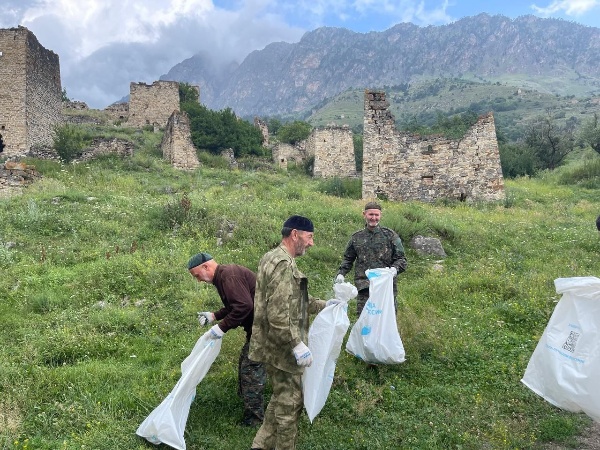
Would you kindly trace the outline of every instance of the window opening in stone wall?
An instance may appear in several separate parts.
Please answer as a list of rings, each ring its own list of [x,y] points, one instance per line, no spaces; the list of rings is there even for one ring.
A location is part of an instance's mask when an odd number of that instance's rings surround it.
[[[0,52],[0,56],[1,58],[3,54],[1,50]]]
[[[3,137],[0,133],[0,153],[2,153],[4,149],[5,146],[3,141]]]

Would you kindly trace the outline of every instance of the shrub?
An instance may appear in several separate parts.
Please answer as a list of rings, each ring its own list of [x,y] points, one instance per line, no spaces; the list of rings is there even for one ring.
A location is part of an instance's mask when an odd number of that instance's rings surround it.
[[[318,189],[321,192],[326,194],[343,198],[362,199],[362,180],[359,178],[343,178],[336,177],[324,180],[319,184]]]
[[[92,136],[87,131],[80,127],[75,126],[71,124],[64,125],[55,127],[54,132],[54,148],[62,161],[67,162],[71,161],[81,154],[82,150],[92,142]]]

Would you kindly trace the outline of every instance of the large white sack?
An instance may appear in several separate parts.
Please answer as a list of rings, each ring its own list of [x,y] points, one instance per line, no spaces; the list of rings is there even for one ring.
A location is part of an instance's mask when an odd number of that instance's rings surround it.
[[[196,387],[207,373],[220,351],[222,343],[221,339],[215,340],[202,336],[196,343],[191,353],[181,364],[182,375],[175,386],[169,394],[150,414],[138,427],[136,434],[146,439],[153,444],[157,445],[163,443],[179,450],[185,450],[186,446],[184,438],[184,432],[191,404],[196,394]]]
[[[369,298],[358,319],[352,328],[346,346],[346,350],[367,363],[395,364],[405,362],[405,351],[398,331],[395,312],[393,289],[393,271],[389,268],[368,269],[366,273],[370,283],[369,288]]]
[[[595,277],[556,278],[555,283],[556,292],[562,295],[531,357],[522,380],[526,386],[555,406],[573,412],[584,412],[596,421],[600,421],[600,279]]]
[[[308,341],[308,346],[313,356],[313,362],[303,373],[303,387],[304,405],[308,416],[311,423],[324,406],[332,384],[337,360],[341,351],[342,342],[350,323],[347,312],[349,300],[357,296],[357,288],[349,282],[334,284],[335,298],[343,302],[325,308],[316,316],[309,330]]]

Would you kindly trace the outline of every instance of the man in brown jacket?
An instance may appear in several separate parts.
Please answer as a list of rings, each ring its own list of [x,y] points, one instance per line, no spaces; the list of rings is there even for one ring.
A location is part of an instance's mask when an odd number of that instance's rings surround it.
[[[266,372],[263,364],[253,361],[248,358],[250,340],[254,314],[254,299],[256,279],[255,274],[245,267],[234,264],[218,264],[208,253],[200,253],[193,256],[188,263],[188,270],[197,281],[213,284],[217,290],[224,307],[215,312],[201,312],[198,316],[199,324],[203,326],[219,321],[206,334],[209,338],[219,339],[232,328],[243,327],[246,333],[246,341],[240,353],[238,365],[238,394],[244,402],[244,411],[241,425],[250,426],[256,426],[261,424],[264,416],[264,389],[266,381]]]

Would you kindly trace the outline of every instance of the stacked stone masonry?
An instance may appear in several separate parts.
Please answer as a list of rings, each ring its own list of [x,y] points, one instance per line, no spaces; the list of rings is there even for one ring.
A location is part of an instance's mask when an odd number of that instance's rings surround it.
[[[357,177],[354,153],[354,149],[352,131],[346,126],[339,127],[335,126],[327,127],[313,130],[306,143],[306,150],[307,154],[314,155],[314,164],[313,175],[316,177],[328,178],[329,177]]]
[[[129,113],[129,103],[125,102],[120,103],[115,103],[108,106],[103,110],[114,120],[117,121],[123,121],[128,119]]]
[[[179,83],[172,81],[155,81],[151,86],[144,83],[130,83],[130,94],[129,105],[128,126],[136,128],[142,128],[147,125],[161,128],[166,126],[168,120],[172,113],[180,110],[179,87]]]
[[[267,146],[269,145],[269,132],[267,123],[259,118],[260,117],[255,117],[254,120],[254,126],[258,128],[261,132],[263,139],[262,145],[266,147]]]
[[[23,188],[41,178],[41,175],[36,171],[35,166],[13,161],[8,161],[1,165],[0,166],[0,198],[5,198],[14,195],[22,193]]]
[[[394,117],[390,111],[384,92],[366,90],[364,104],[363,165],[362,198],[386,198],[393,201],[415,200],[430,202],[444,198],[466,201],[496,201],[505,199],[504,185],[493,115],[490,113],[482,117],[459,139],[449,139],[439,136],[424,137],[396,130]]]
[[[33,33],[26,28],[20,26],[16,28],[0,29],[0,156],[19,157],[27,154],[32,147],[52,145],[53,128],[62,121],[62,93],[59,60],[58,55],[42,46]]]
[[[174,111],[169,118],[167,124],[161,143],[161,148],[163,153],[163,157],[168,161],[176,168],[183,170],[194,170],[200,166],[195,147],[191,139],[190,123],[187,113],[183,112]]]
[[[288,164],[295,164],[297,165],[303,163],[306,159],[313,155],[307,154],[306,147],[306,141],[302,141],[293,145],[286,143],[276,143],[272,148],[272,154],[273,160],[278,166],[281,169],[287,170]]]

